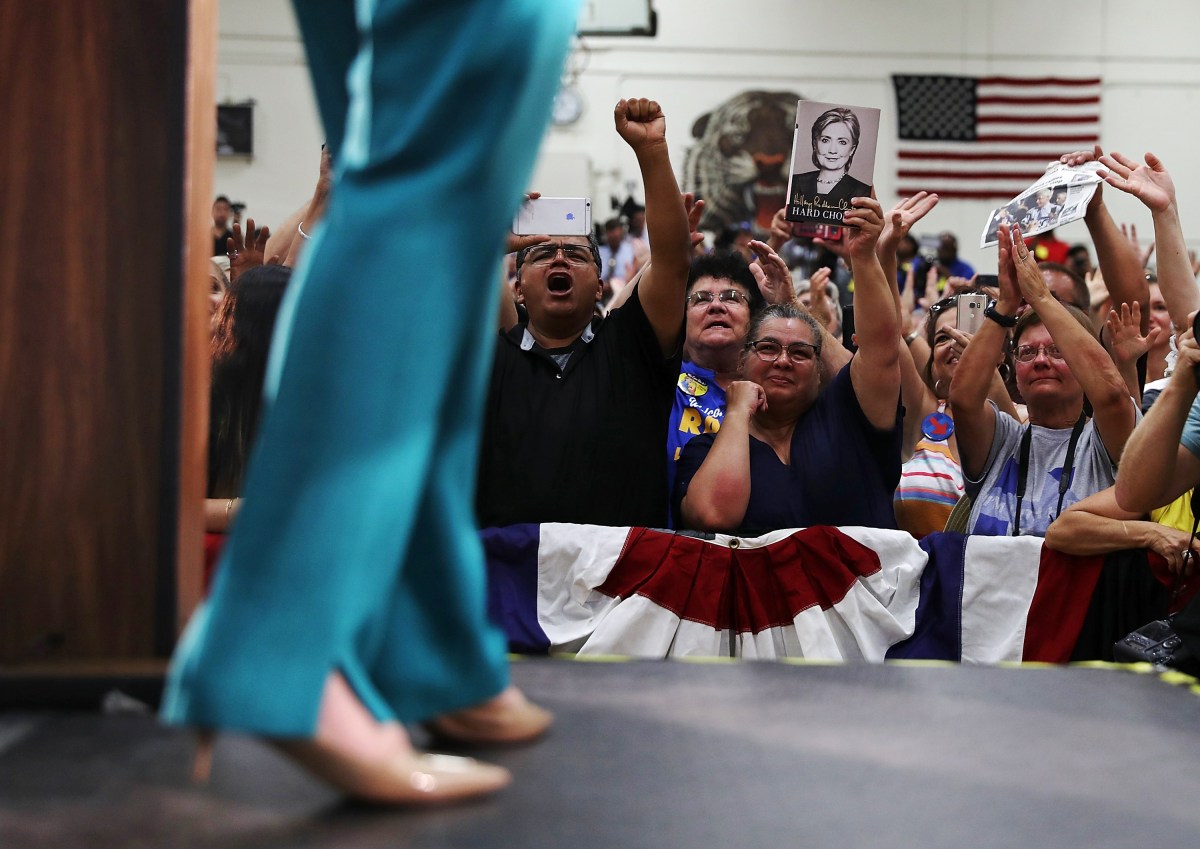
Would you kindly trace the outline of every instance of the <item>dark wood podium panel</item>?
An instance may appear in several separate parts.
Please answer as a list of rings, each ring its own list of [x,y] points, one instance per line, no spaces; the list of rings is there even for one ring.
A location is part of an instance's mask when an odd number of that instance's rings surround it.
[[[192,227],[185,227],[189,168],[187,88],[191,3],[164,0],[138,3],[94,0],[71,4],[9,3],[0,5],[0,55],[5,57],[0,133],[0,499],[0,662],[164,655],[174,638],[181,513],[197,511],[198,499],[180,488],[197,473],[181,469],[181,456],[195,463],[194,427],[183,428],[184,407],[193,404],[198,388],[184,365],[197,358],[196,340],[184,331],[194,321],[196,279],[187,285]]]

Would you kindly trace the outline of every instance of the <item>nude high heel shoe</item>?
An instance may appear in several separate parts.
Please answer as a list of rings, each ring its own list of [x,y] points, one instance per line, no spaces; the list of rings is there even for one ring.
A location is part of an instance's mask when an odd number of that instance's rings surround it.
[[[399,753],[370,760],[346,753],[323,741],[312,739],[265,739],[268,743],[312,774],[352,798],[378,804],[425,806],[452,803],[496,792],[511,783],[511,775],[507,770],[466,757],[412,752]],[[210,731],[200,731],[191,778],[197,784],[207,784],[211,774],[214,734]]]
[[[450,803],[492,793],[510,784],[511,774],[503,768],[462,757],[413,752],[403,727],[395,722],[382,724],[372,717],[339,672],[328,677],[322,696],[317,726],[313,737],[279,738],[260,738],[316,776],[352,798],[379,804],[402,805],[432,805]],[[213,731],[205,729],[200,731],[193,777],[204,782],[211,768]]]
[[[410,752],[369,760],[350,755],[316,739],[268,740],[277,749],[319,778],[355,799],[379,804],[425,806],[451,803],[491,794],[511,783],[511,774],[501,767],[484,763],[471,758],[427,753]]]
[[[424,724],[428,732],[437,739],[470,745],[509,745],[530,742],[542,736],[553,722],[553,715],[548,711],[528,701],[518,688],[511,686],[498,696],[479,705],[435,717]]]

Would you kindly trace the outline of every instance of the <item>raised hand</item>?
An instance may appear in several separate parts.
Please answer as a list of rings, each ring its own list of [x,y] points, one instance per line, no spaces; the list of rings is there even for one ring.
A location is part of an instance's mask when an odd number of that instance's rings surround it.
[[[757,256],[756,260],[749,265],[750,269],[765,300],[770,304],[788,303],[794,300],[795,296],[792,277],[785,261],[765,243],[758,240],[751,240],[750,246]]]
[[[1046,300],[1054,298],[1038,267],[1036,259],[1029,250],[1019,227],[1014,225],[1011,235],[1011,254],[1015,272],[1015,278],[1021,294],[1027,302],[1035,307]]]
[[[821,324],[827,328],[831,327],[833,316],[833,311],[826,293],[826,288],[832,274],[828,267],[822,266],[813,273],[810,280],[810,301],[808,310]]]
[[[696,199],[692,192],[683,192],[682,197],[687,216],[690,239],[693,250],[695,250],[704,243],[704,236],[698,229],[706,204],[703,199]]]
[[[1073,167],[1082,165],[1088,162],[1100,160],[1104,154],[1101,146],[1097,143],[1092,150],[1079,150],[1064,154],[1060,158],[1059,162]],[[1103,184],[1096,185],[1095,191],[1088,205],[1089,214],[1101,208],[1103,204],[1102,193]]]
[[[937,205],[939,198],[936,194],[923,191],[901,201],[888,213],[883,230],[878,240],[877,249],[881,253],[887,251],[894,253],[901,239],[908,233],[912,226],[920,220]]]
[[[1096,144],[1092,150],[1079,150],[1064,154],[1060,158],[1060,162],[1072,167],[1082,165],[1088,162],[1100,159],[1104,154],[1100,145]]]
[[[1010,225],[1001,225],[998,231],[998,287],[997,306],[1001,313],[1009,315],[1014,314],[1022,299],[1022,294],[1017,282],[1016,262],[1013,254],[1015,242],[1019,242],[1023,250],[1025,246],[1017,231],[1015,240]]]
[[[1097,307],[1109,299],[1110,295],[1101,270],[1097,268],[1085,275],[1085,281],[1087,284],[1090,304],[1094,307]]]
[[[506,253],[513,253],[544,242],[550,241],[549,235],[542,234],[534,235],[519,235],[509,232],[506,237]],[[526,200],[538,200],[541,196],[540,192],[532,191],[526,194]]]
[[[773,250],[777,251],[793,237],[792,223],[786,219],[786,206],[777,211],[772,218],[768,243]]]
[[[848,250],[851,254],[873,253],[884,226],[882,207],[876,199],[868,197],[861,197],[852,199],[853,206],[844,213],[843,220],[846,226],[851,228],[844,239]]]
[[[945,296],[957,295],[965,291],[974,290],[977,275],[973,275],[970,279],[967,278],[952,276],[948,278],[946,287]]]
[[[1132,304],[1122,303],[1119,310],[1113,308],[1106,319],[1107,338],[1110,342],[1114,359],[1118,364],[1134,362],[1158,342],[1163,328],[1155,326],[1144,336],[1140,333],[1141,321],[1140,304],[1135,300]]]
[[[1173,205],[1176,197],[1173,181],[1159,158],[1152,153],[1146,153],[1144,165],[1115,151],[1099,158],[1105,168],[1097,173],[1111,186],[1138,197],[1150,210],[1157,212],[1164,211]]]
[[[1154,252],[1155,248],[1155,242],[1151,241],[1148,247],[1144,251],[1141,247],[1137,231],[1136,225],[1131,223],[1130,225],[1120,224],[1120,230],[1122,235],[1130,244],[1138,258],[1143,269],[1147,267],[1150,259]]]
[[[841,259],[849,265],[850,260],[850,251],[847,242],[845,238],[837,240],[829,240],[819,237],[815,237],[811,240],[815,246],[826,249]],[[845,227],[841,229],[845,233]]]
[[[1187,330],[1177,337],[1178,356],[1174,373],[1177,379],[1189,379],[1194,383],[1197,379],[1197,369],[1200,365],[1200,345],[1193,334],[1193,327],[1197,312],[1191,312],[1187,318]]]
[[[657,145],[665,145],[666,122],[664,113],[656,101],[640,98],[619,101],[614,110],[615,127],[619,135],[636,151]]]
[[[232,236],[227,239],[227,252],[230,262],[229,277],[232,284],[244,271],[267,263],[265,256],[267,242],[270,236],[269,226],[264,226],[256,231],[254,219],[250,218],[246,221],[248,232],[255,234],[253,239],[248,245],[240,223],[235,221],[231,228]],[[280,257],[273,255],[268,264],[279,264]]]

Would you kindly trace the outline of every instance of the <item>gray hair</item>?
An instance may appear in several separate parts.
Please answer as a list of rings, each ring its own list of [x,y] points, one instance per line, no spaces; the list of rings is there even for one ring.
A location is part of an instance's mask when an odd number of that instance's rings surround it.
[[[753,317],[747,333],[745,348],[750,349],[753,342],[757,340],[759,330],[764,322],[773,319],[789,319],[802,321],[808,325],[812,331],[814,345],[818,358],[821,353],[823,337],[821,327],[814,317],[797,305],[792,303],[770,304]]]

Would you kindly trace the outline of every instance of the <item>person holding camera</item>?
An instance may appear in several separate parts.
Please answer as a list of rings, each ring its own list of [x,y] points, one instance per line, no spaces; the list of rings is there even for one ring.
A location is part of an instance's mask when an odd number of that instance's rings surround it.
[[[1141,413],[1111,359],[1094,335],[1087,315],[1056,300],[1017,228],[999,229],[999,297],[986,308],[986,320],[963,353],[949,389],[968,494],[974,497],[967,532],[988,535],[1044,535],[1049,524],[1068,506],[1114,483],[1117,462]],[[1015,380],[1029,412],[1029,424],[1024,426],[986,400],[1009,327],[1014,328]],[[1017,320],[1016,314],[1022,295],[1032,308]],[[1085,394],[1095,415],[1090,421],[1084,411]]]
[[[903,433],[901,481],[895,493],[894,504],[898,526],[918,539],[944,529],[952,511],[965,490],[953,411],[949,397],[950,387],[964,352],[974,335],[974,327],[967,322],[968,308],[987,301],[978,290],[970,289],[941,300],[930,306],[925,322],[914,334],[908,353],[901,351],[902,385],[906,411]],[[999,371],[993,367],[988,397],[1003,412],[1015,418],[1016,410]],[[925,349],[924,366],[918,370],[912,349],[919,346]],[[1005,359],[1002,353],[994,365],[998,367]]]
[[[525,246],[518,252],[515,296],[525,315],[496,338],[480,455],[476,511],[481,527],[495,527],[519,523],[569,522],[605,525],[663,527],[667,522],[667,468],[663,442],[679,369],[691,244],[688,217],[668,156],[665,115],[657,102],[646,99],[621,100],[613,110],[616,131],[637,156],[645,191],[652,260],[623,303],[600,319],[595,310],[603,295],[601,254],[594,236],[557,236]],[[619,456],[604,449],[616,436],[621,442]]]

